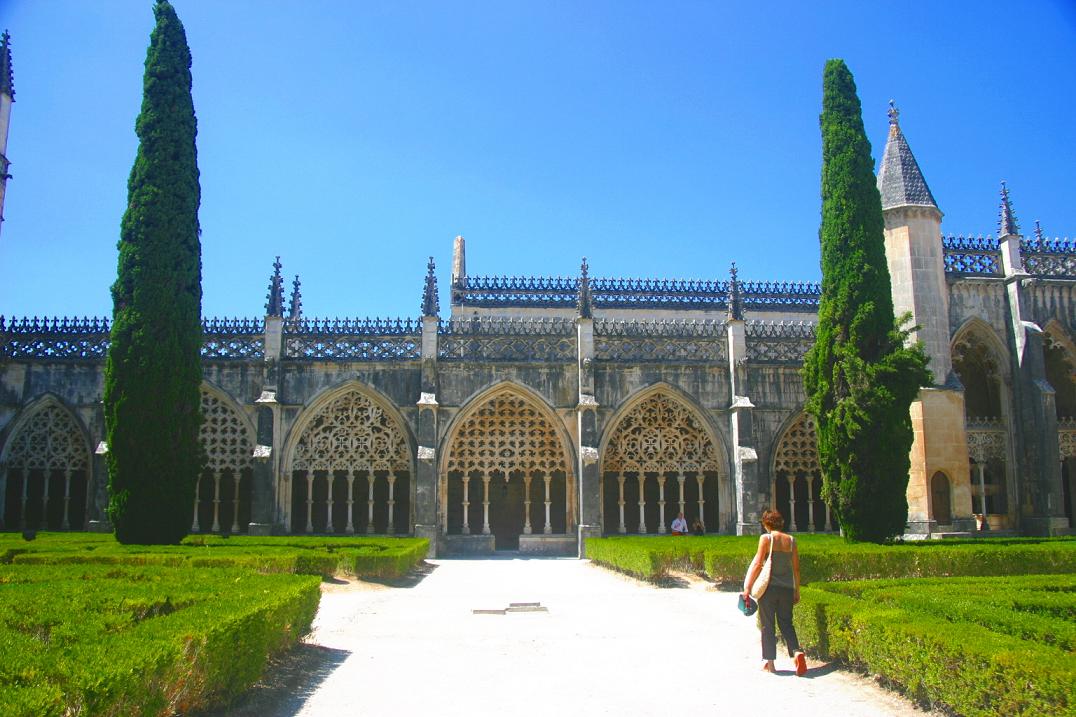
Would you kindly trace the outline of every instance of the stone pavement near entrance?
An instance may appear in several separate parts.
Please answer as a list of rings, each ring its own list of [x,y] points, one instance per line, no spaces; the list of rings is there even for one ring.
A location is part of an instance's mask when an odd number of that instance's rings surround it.
[[[312,635],[239,704],[219,715],[272,717],[360,715],[517,716],[594,715],[687,717],[785,712],[802,717],[877,717],[881,715],[924,715],[910,703],[862,678],[812,661],[807,678],[797,678],[779,646],[778,675],[761,674],[758,635],[754,622],[735,611],[736,593],[714,591],[701,581],[684,580],[674,587],[655,587],[574,559],[498,558],[490,560],[431,560],[424,577],[403,587],[361,583],[327,584]],[[500,610],[512,603],[538,603],[548,611],[473,614],[475,609]]]

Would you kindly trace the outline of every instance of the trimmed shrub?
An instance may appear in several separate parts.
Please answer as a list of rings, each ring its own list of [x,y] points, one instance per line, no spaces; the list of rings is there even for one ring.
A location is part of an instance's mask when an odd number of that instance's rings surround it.
[[[1041,644],[1042,630],[1071,634],[1072,626],[1061,619],[1052,619],[1052,628],[1038,617],[1021,613],[1006,615],[995,606],[1009,599],[1015,604],[1030,595],[1033,604],[1040,594],[1055,605],[1076,606],[1076,575],[1019,577],[995,579],[972,578],[832,584],[803,588],[794,619],[801,643],[824,659],[838,659],[879,675],[920,703],[943,706],[967,717],[994,715],[1071,715],[1076,708],[1076,654],[1062,645]],[[983,611],[971,621],[964,601],[970,593],[983,596]]]
[[[81,565],[59,570],[52,566],[0,565],[0,665],[0,713],[11,717],[80,714],[121,714],[164,715],[222,704],[251,686],[262,673],[268,657],[294,644],[310,627],[320,598],[319,579],[309,576],[254,574],[248,571]]]

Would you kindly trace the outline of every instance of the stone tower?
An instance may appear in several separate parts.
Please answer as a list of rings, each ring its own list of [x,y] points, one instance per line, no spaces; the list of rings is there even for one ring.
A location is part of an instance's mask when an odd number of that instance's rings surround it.
[[[942,215],[899,126],[899,112],[891,101],[889,113],[889,133],[877,179],[885,222],[885,249],[891,280],[895,315],[912,314],[912,340],[922,341],[936,385],[922,389],[911,409],[914,435],[908,491],[909,533],[937,533],[940,515],[944,524],[958,530],[972,527],[972,509],[963,389],[953,371],[950,349],[949,301],[940,228]]]
[[[14,89],[9,33],[5,30],[0,40],[0,227],[2,227],[4,201],[6,190],[6,182],[10,177],[8,170],[10,163],[6,156],[11,109],[15,94]]]

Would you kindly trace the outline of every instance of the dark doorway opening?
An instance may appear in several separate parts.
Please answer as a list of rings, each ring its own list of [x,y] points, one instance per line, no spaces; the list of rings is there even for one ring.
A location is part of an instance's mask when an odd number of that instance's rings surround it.
[[[490,481],[490,529],[495,539],[495,550],[519,550],[519,536],[523,532],[524,516],[524,488],[522,476],[509,474],[507,482],[504,474],[494,474]]]

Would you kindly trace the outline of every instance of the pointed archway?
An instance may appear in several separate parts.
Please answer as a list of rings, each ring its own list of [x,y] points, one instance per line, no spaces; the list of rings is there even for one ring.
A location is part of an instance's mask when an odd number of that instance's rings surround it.
[[[683,513],[690,528],[698,520],[706,532],[719,532],[731,522],[731,497],[728,492],[726,463],[720,443],[699,411],[667,387],[657,387],[648,390],[627,403],[611,421],[601,454],[603,533],[666,533],[668,525],[678,513]]]
[[[4,449],[2,462],[5,469],[0,474],[0,509],[4,526],[11,528],[60,530],[83,529],[87,516],[90,452],[85,433],[75,416],[55,397],[48,395],[25,408],[22,416],[16,419],[10,439]]]
[[[572,472],[565,441],[550,409],[523,388],[510,384],[498,387],[477,397],[461,412],[449,434],[446,455],[441,473],[442,529],[445,535],[469,535],[492,536],[495,549],[521,549],[521,535],[568,536],[574,528],[575,507]]]
[[[814,417],[803,411],[791,421],[780,435],[773,453],[771,507],[781,513],[788,530],[801,532],[832,531],[834,527],[830,510],[822,498],[822,479],[817,447],[817,439]]]

